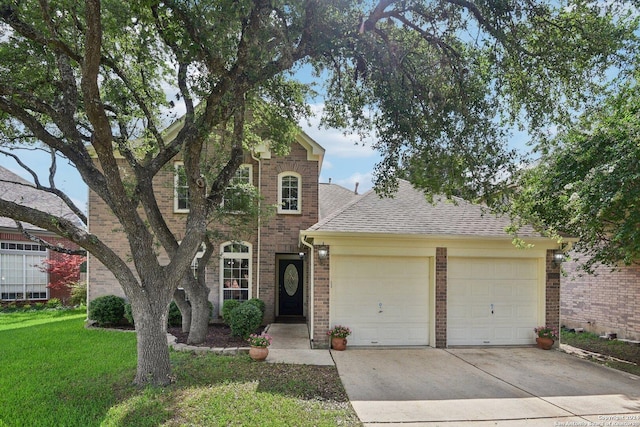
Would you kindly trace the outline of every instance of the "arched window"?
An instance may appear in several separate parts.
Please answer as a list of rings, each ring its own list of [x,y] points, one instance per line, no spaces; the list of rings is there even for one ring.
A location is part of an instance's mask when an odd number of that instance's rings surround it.
[[[220,304],[223,305],[226,300],[233,299],[245,301],[251,298],[251,261],[252,251],[251,244],[244,242],[228,242],[221,245],[220,270]]]
[[[278,213],[283,214],[301,214],[301,175],[294,172],[283,172],[278,175]]]

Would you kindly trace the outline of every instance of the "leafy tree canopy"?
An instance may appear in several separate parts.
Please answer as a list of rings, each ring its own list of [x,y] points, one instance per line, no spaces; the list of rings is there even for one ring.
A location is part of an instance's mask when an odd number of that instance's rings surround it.
[[[611,95],[599,105],[581,116],[577,123],[545,143],[544,154],[536,167],[524,171],[519,178],[517,192],[510,207],[513,213],[520,216],[522,221],[532,223],[556,237],[569,236],[580,239],[575,245],[582,266],[588,270],[596,263],[610,265],[638,263],[640,258],[640,89],[637,78],[630,77],[616,93]]]

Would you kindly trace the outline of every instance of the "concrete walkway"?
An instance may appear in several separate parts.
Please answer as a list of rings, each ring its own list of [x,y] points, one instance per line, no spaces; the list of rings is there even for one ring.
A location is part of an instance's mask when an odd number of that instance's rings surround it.
[[[272,363],[308,364],[311,365],[334,365],[334,362],[328,349],[310,349],[309,331],[306,324],[296,324],[274,323],[266,327],[266,332],[273,338],[266,361]]]

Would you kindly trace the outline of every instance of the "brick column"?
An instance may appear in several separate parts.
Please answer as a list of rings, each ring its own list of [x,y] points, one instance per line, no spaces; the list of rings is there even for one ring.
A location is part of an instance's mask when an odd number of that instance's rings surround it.
[[[447,262],[447,248],[436,247],[435,296],[435,327],[436,339],[435,343],[437,348],[445,348],[447,345]]]
[[[561,266],[554,262],[554,250],[547,250],[546,255],[546,268],[545,301],[545,324],[549,326],[555,326],[559,331],[560,323],[560,288]]]
[[[323,260],[318,259],[317,248],[314,251],[314,268],[315,272],[314,285],[314,325],[313,348],[329,348],[329,338],[326,334],[330,327],[329,322],[330,281],[330,256]]]

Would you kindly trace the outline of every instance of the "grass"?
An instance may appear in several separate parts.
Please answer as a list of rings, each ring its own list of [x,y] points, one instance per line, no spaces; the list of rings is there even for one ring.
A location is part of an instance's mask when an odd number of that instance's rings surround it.
[[[561,333],[561,342],[565,344],[605,356],[604,358],[592,358],[595,362],[603,364],[612,368],[631,373],[640,376],[640,345],[625,342],[618,340],[610,340],[601,338],[596,334],[585,332],[580,333],[570,332],[563,330]],[[610,358],[620,359],[627,362],[613,360]]]
[[[171,353],[175,382],[166,388],[137,388],[132,385],[136,367],[135,333],[83,328],[84,311],[69,311],[0,314],[0,391],[0,426],[172,426],[195,425],[254,425],[271,426],[292,425],[307,426],[361,425],[348,401],[335,367],[258,363],[245,356],[222,356],[175,352]]]

